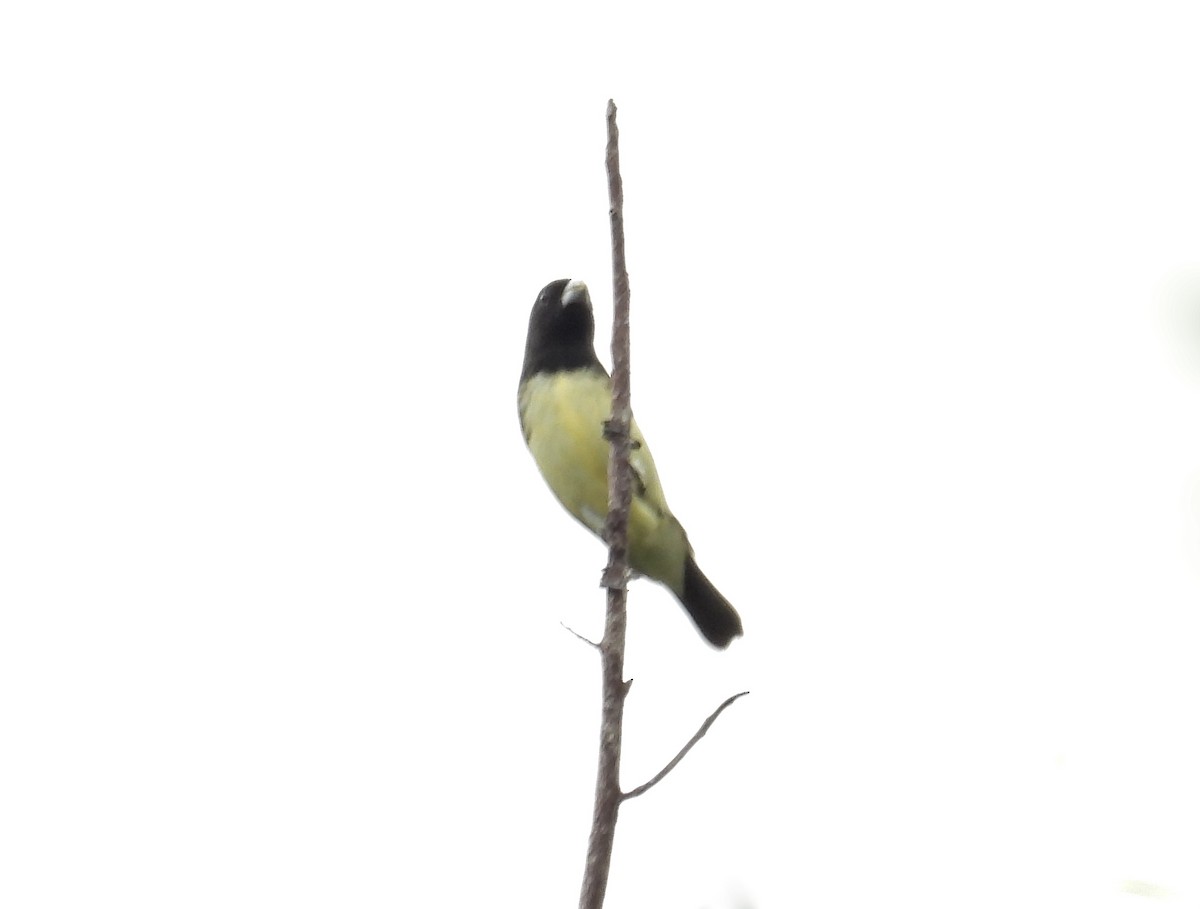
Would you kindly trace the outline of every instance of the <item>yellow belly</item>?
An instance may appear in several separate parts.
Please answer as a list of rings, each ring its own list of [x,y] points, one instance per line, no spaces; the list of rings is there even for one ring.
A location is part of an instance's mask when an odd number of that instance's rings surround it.
[[[601,535],[607,512],[607,470],[610,446],[603,436],[603,424],[611,413],[611,391],[608,377],[591,369],[532,376],[522,386],[519,398],[521,422],[530,451],[548,485],[565,508],[594,533]],[[630,434],[637,446],[630,456],[636,479],[629,524],[630,560],[634,570],[665,583],[679,595],[682,590],[684,561],[689,550],[683,529],[671,514],[665,501],[651,454],[635,423]]]

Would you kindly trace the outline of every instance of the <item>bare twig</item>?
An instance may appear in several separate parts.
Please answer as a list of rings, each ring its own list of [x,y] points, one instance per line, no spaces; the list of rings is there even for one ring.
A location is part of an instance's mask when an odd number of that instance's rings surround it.
[[[628,684],[623,677],[626,624],[626,585],[629,576],[627,526],[632,497],[630,429],[629,284],[625,262],[623,222],[623,191],[620,177],[615,103],[609,100],[606,115],[607,131],[606,166],[608,177],[613,270],[614,318],[612,337],[613,397],[612,416],[604,428],[611,445],[606,533],[610,557],[601,582],[607,589],[606,622],[600,646],[602,669],[602,725],[592,827],[590,835],[580,902],[581,909],[601,909],[606,890],[618,811],[622,798],[619,779],[623,710]]]
[[[583,635],[564,623],[560,622],[561,626],[579,640],[588,645],[599,650],[600,644]]]
[[[678,753],[663,769],[647,782],[629,791],[622,794],[622,801],[635,798],[643,794],[656,785],[674,769],[707,732],[721,713],[738,699],[748,694],[748,691],[743,691],[728,698],[707,718],[697,731]]]

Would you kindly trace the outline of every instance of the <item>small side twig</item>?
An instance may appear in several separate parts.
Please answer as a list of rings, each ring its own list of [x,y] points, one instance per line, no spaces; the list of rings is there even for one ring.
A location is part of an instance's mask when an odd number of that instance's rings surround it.
[[[743,691],[728,698],[707,718],[692,737],[666,766],[647,782],[627,792],[622,793],[621,800],[626,801],[640,796],[662,781],[682,760],[688,753],[705,735],[720,714],[737,700],[750,692]]]
[[[600,644],[583,635],[564,623],[560,621],[560,625],[567,631],[579,640],[597,650],[600,648]]]

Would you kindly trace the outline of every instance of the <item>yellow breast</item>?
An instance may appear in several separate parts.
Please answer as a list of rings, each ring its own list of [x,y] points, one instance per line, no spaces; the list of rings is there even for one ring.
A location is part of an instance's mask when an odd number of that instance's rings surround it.
[[[528,446],[544,478],[563,506],[594,532],[601,533],[607,510],[607,470],[609,446],[603,436],[603,422],[608,419],[611,403],[609,382],[606,376],[589,370],[533,376],[522,386],[519,404],[522,424]]]
[[[520,417],[527,444],[541,472],[554,494],[569,512],[597,535],[602,533],[608,505],[607,474],[610,446],[603,434],[603,425],[611,413],[611,385],[607,376],[592,369],[534,375],[522,385],[519,398]],[[635,570],[663,582],[677,591],[682,589],[683,565],[688,548],[684,531],[668,510],[651,454],[635,423],[630,431],[636,446],[630,458],[635,474],[635,495],[629,522],[630,559]]]

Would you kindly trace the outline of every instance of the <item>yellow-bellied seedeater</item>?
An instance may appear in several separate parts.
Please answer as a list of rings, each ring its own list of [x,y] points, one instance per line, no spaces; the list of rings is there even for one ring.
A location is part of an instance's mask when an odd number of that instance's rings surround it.
[[[594,351],[594,315],[585,283],[563,279],[548,284],[538,295],[531,312],[518,396],[520,421],[525,440],[545,480],[564,507],[590,531],[602,537],[608,509],[607,467],[611,450],[602,426],[610,418],[612,401],[611,379]],[[668,508],[650,451],[635,421],[631,423],[633,495],[628,527],[630,564],[634,571],[664,584],[675,594],[705,638],[717,648],[725,648],[743,629],[737,612],[698,568],[684,529]]]

